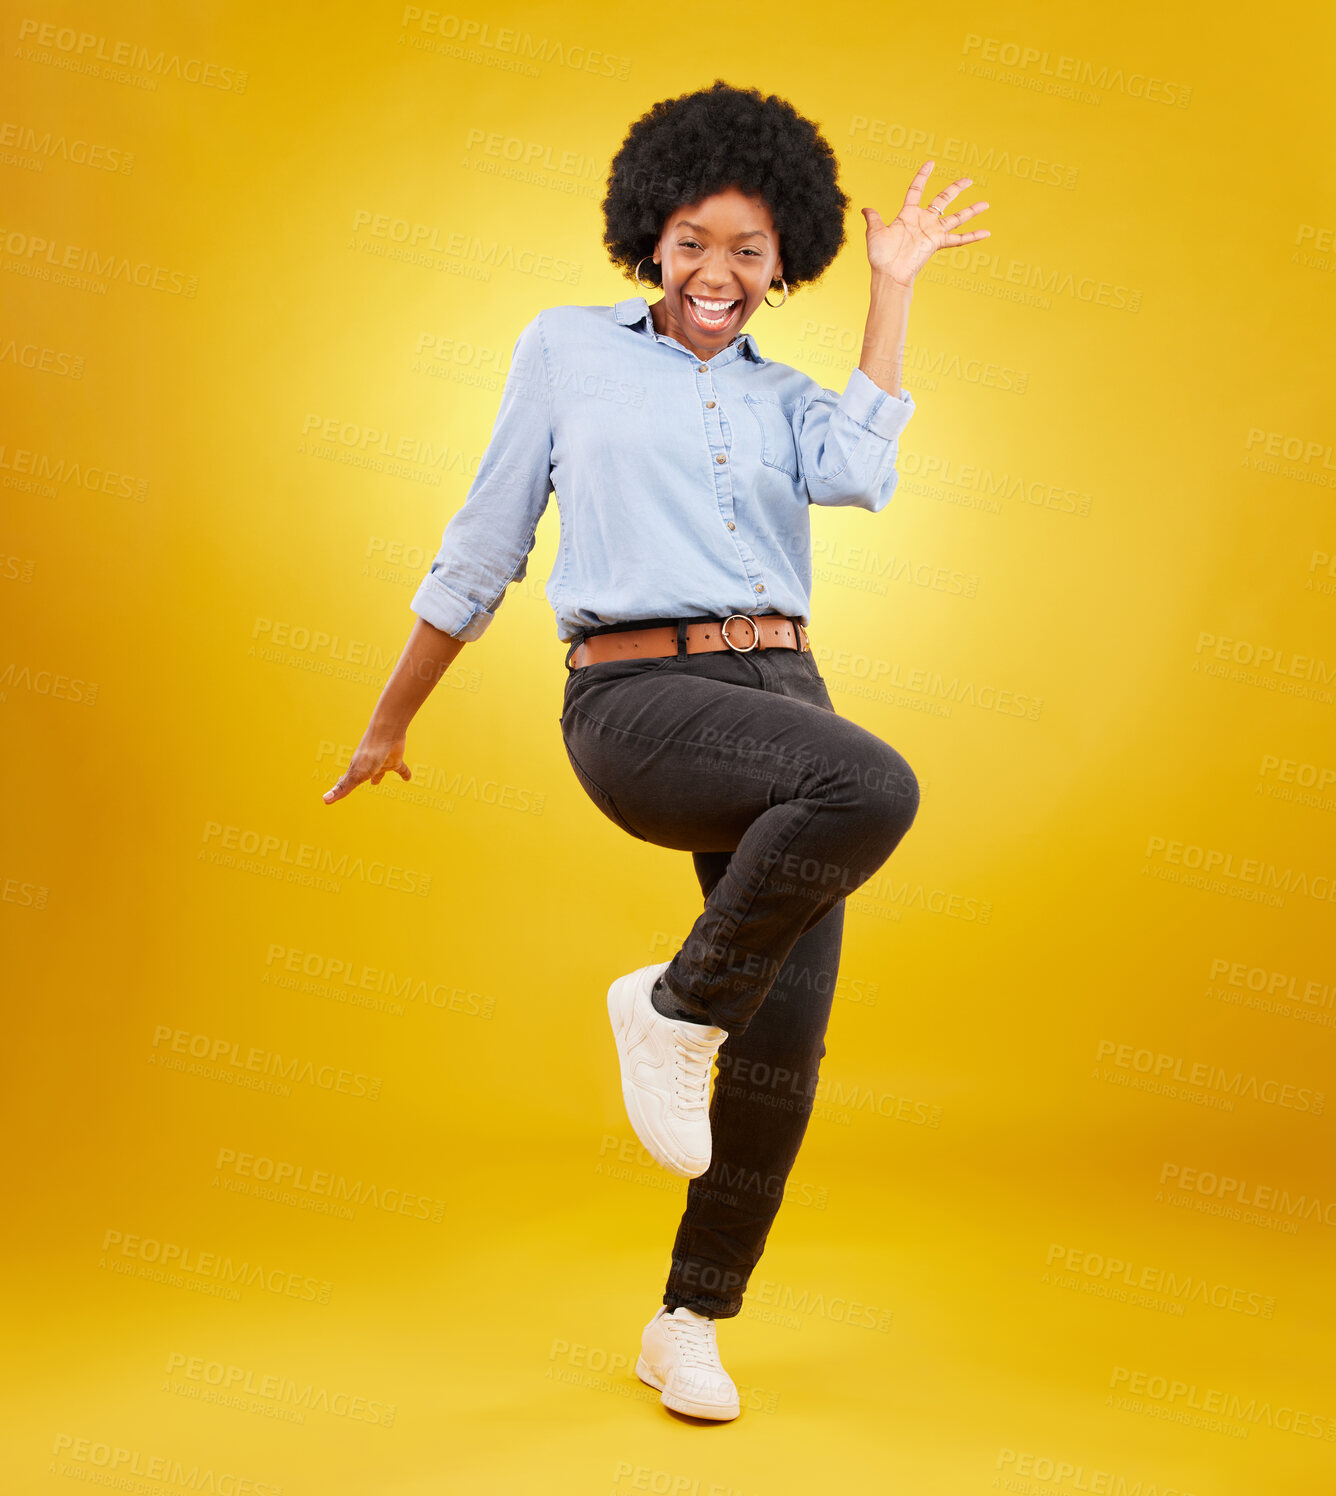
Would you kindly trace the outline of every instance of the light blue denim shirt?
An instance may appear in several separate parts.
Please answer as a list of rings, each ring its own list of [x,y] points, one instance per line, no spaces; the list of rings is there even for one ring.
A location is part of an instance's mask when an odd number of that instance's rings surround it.
[[[545,589],[563,642],[593,627],[649,618],[776,612],[810,623],[811,553],[809,505],[850,505],[879,512],[895,492],[898,436],[915,409],[908,390],[893,398],[855,367],[840,396],[791,366],[763,357],[747,330],[705,363],[673,337],[656,333],[645,297],[634,296],[610,306],[558,306],[540,311],[519,333],[488,447],[462,506],[447,523],[439,552],[409,605],[418,616],[463,641],[477,640],[493,620],[509,583],[524,578],[538,523],[554,491],[560,516],[559,552]]]

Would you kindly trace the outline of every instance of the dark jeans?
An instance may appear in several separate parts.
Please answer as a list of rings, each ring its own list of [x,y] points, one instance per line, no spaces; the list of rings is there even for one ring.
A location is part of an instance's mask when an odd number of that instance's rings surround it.
[[[633,837],[692,853],[705,907],[663,976],[672,995],[703,1019],[725,1029],[711,1104],[712,1164],[706,1173],[690,1181],[664,1301],[721,1317],[735,1316],[775,1218],[812,1109],[840,956],[845,896],[875,874],[907,832],[919,806],[918,782],[906,761],[880,738],[836,713],[811,652],[777,648],[610,661],[569,671],[560,726],[569,759],[581,785],[603,814]],[[745,642],[751,631],[734,624],[735,636]]]

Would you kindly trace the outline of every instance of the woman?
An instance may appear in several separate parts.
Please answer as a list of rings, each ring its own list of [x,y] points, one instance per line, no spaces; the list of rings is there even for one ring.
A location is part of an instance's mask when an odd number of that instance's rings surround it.
[[[690,1180],[663,1301],[644,1330],[637,1372],[673,1410],[719,1421],[739,1415],[738,1392],[719,1360],[714,1321],[736,1315],[775,1216],[810,1115],[839,960],[845,897],[879,869],[909,828],[918,807],[918,781],[895,749],[835,712],[808,644],[811,503],[882,509],[893,495],[898,436],[915,407],[899,383],[913,279],[936,250],[987,236],[953,231],[988,205],[943,211],[971,180],[961,177],[920,207],[932,161],[918,170],[893,223],[865,207],[871,295],[861,360],[839,397],[793,368],[763,357],[746,325],[763,300],[774,307],[825,271],[844,241],[844,196],[829,143],[784,100],[719,82],[655,106],[634,124],[613,163],[603,207],[609,256],[660,299],[544,309],[519,334],[495,426],[476,478],[411,606],[419,618],[350,765],[325,802],[392,771],[410,777],[404,758],[406,726],[464,643],[482,636],[511,581],[523,578],[537,523],[555,489],[562,521],[558,560],[545,590],[569,650],[561,729],[574,774],[597,807],[630,836],[692,853],[705,907],[674,958],[616,978],[607,994],[628,1116],[644,1147],[666,1168]]]

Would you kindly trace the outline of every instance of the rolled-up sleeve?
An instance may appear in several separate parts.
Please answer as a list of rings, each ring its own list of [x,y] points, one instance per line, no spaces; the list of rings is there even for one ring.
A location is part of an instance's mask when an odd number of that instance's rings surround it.
[[[464,502],[445,527],[439,552],[410,602],[411,610],[430,624],[465,642],[478,639],[492,622],[509,583],[524,578],[538,523],[551,493],[552,426],[549,377],[540,313],[522,330],[514,346],[511,363],[490,440]]]
[[[810,503],[825,505],[852,505],[876,512],[889,503],[897,483],[898,437],[916,407],[908,389],[894,397],[874,383],[861,369],[854,367],[842,395],[826,388],[805,398],[798,410],[796,436],[801,470]]]

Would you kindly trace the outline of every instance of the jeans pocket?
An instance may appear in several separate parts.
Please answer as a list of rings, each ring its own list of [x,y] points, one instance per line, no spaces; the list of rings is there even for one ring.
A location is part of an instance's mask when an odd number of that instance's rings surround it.
[[[799,657],[803,662],[806,674],[815,687],[818,694],[813,698],[814,703],[832,712],[836,710],[829,695],[829,690],[812,651],[801,651]]]
[[[635,676],[652,673],[670,663],[676,656],[654,657],[630,657],[607,660],[569,670],[563,688],[563,703],[559,724],[564,724],[572,704],[580,700],[584,693]]]
[[[577,779],[589,798],[604,815],[621,829],[637,839],[648,840],[624,819],[610,794],[588,773],[572,751],[568,737],[564,735],[563,740],[569,762]]]

